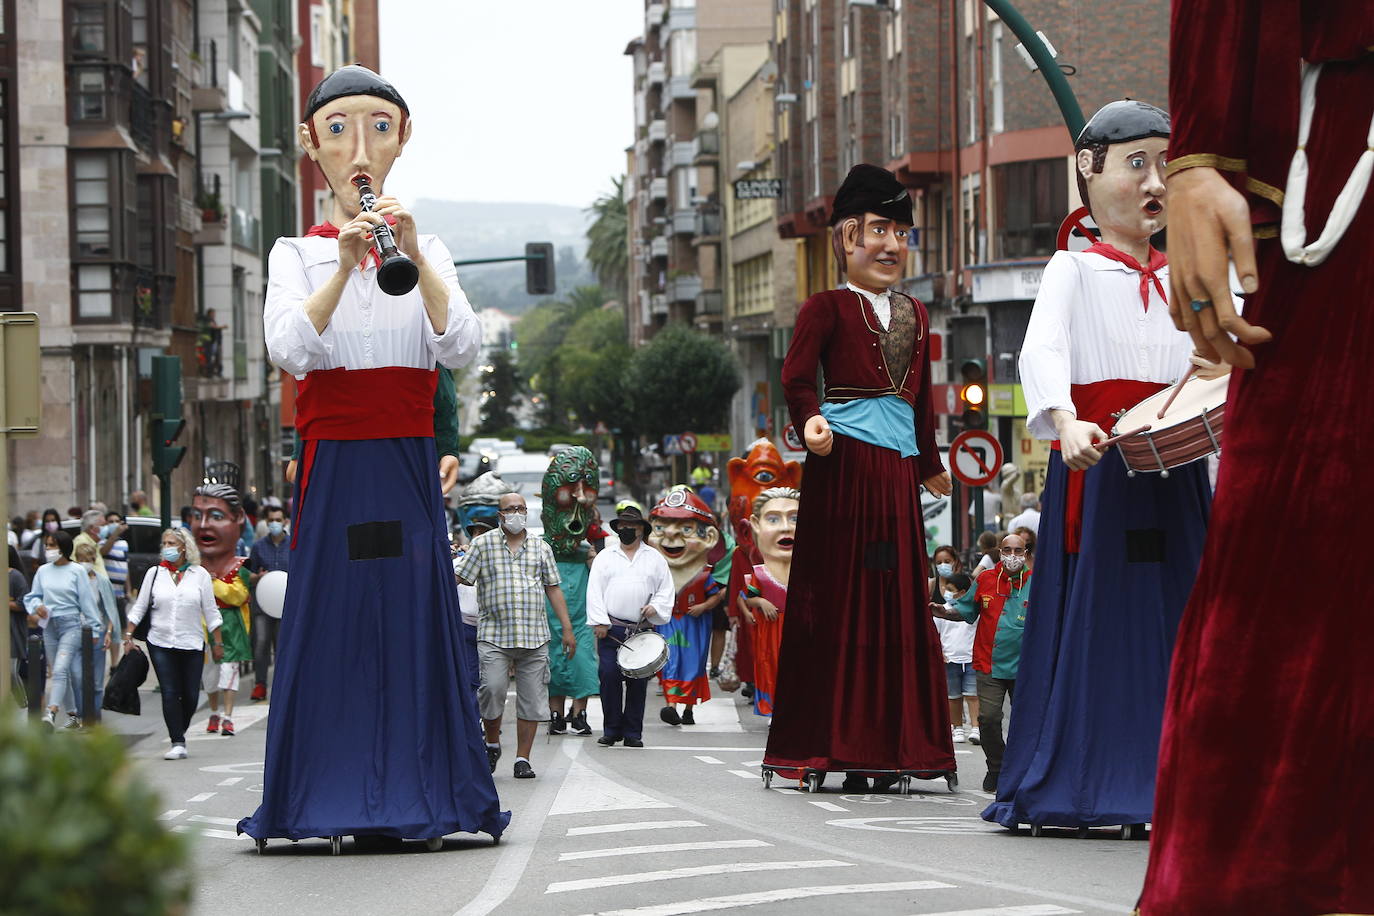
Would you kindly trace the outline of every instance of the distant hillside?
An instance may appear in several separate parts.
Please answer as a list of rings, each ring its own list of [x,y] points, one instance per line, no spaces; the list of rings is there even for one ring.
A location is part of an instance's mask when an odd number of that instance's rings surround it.
[[[552,242],[558,254],[556,279],[560,294],[593,281],[584,261],[588,215],[580,208],[553,204],[461,202],[421,198],[411,209],[422,232],[438,234],[457,260],[522,255],[526,242]],[[520,261],[509,264],[459,267],[460,283],[476,307],[494,307],[518,316],[539,300],[524,293],[524,266]]]

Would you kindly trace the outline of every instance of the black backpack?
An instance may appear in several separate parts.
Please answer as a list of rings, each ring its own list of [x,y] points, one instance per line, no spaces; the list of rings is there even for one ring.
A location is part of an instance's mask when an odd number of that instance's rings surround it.
[[[133,646],[123,657],[110,676],[105,689],[102,709],[130,715],[139,715],[141,711],[141,703],[138,690],[147,679],[149,671],[149,663],[146,655],[137,646]]]

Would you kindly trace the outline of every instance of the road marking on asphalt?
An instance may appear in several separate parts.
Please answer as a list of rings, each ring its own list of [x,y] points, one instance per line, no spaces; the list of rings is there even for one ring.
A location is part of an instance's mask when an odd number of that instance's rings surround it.
[[[605,811],[670,808],[674,806],[623,786],[580,763],[574,759],[549,812],[550,817],[556,815],[594,813]]]
[[[268,704],[258,704],[237,710],[231,718],[236,732],[240,732],[266,719],[269,712]],[[220,733],[206,733],[205,727],[209,720],[208,715],[206,718],[192,723],[187,729],[187,736],[190,741],[197,741],[222,740],[224,736]]]
[[[506,901],[515,890],[528,864],[551,807],[557,800],[571,775],[570,767],[561,780],[547,771],[545,777],[535,789],[520,817],[515,820],[515,829],[506,831],[500,857],[489,871],[487,880],[477,895],[453,916],[486,916]],[[583,745],[576,742],[567,742],[561,748],[562,754],[575,763]],[[559,761],[555,759],[549,763],[549,768],[556,775]]]
[[[704,763],[718,765],[723,765],[724,761],[712,756],[704,755],[695,755],[695,759],[696,759]]]
[[[186,820],[194,822],[214,824],[222,826],[229,826],[233,827],[237,825],[238,819],[198,815],[192,815]]]
[[[946,889],[956,886],[940,881],[907,881],[870,884],[856,884],[800,887],[706,898],[601,912],[595,916],[683,916],[689,914],[825,896],[846,896],[852,894],[901,892]]]
[[[948,911],[932,914],[923,914],[923,916],[1056,916],[1056,914],[1077,914],[1083,911],[1070,909],[1048,904],[1030,905],[982,908],[953,911]]]
[[[230,777],[220,781],[217,785],[222,787],[235,785],[242,781],[244,777]]]
[[[724,863],[608,876],[551,883],[546,890],[546,894],[583,890],[711,875],[843,867],[852,867],[853,863],[830,859],[819,860]]]
[[[264,767],[264,761],[258,761],[234,764],[227,764],[199,767],[200,772],[217,773],[227,773],[232,774],[236,773],[259,774],[263,773]]]
[[[187,800],[190,803],[197,803],[206,801],[218,794],[214,792],[206,792],[195,795]]]
[[[678,852],[730,849],[771,847],[771,843],[756,839],[739,839],[696,842],[690,842],[607,848],[565,853],[560,854],[559,861],[569,861],[585,859]]]
[[[578,827],[569,828],[566,836],[576,836],[658,829],[672,829],[702,827],[706,826],[703,822],[691,820],[672,820],[668,821],[648,821]]]
[[[824,801],[810,801],[809,803],[817,807],[827,811],[848,813],[849,809],[833,803]]]
[[[760,773],[756,771],[751,771],[735,769],[727,771],[735,775],[746,779],[757,780],[761,779]]]
[[[186,809],[171,809],[164,812],[158,816],[158,820],[173,820],[175,819],[185,812]]]
[[[706,733],[729,733],[740,734],[744,733],[737,710],[732,698],[718,698],[697,704],[694,708],[694,725],[683,726],[684,730]]]
[[[246,834],[238,834],[237,832],[221,830],[210,828],[204,828],[199,831],[201,836],[212,838],[234,840],[246,840],[251,838]]]

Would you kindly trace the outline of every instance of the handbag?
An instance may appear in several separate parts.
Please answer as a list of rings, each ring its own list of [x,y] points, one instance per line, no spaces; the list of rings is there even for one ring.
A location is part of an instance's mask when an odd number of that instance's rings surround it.
[[[134,639],[146,643],[148,638],[154,609],[155,595],[153,589],[161,566],[154,567],[154,575],[148,585],[149,595],[148,610],[136,626],[132,635]]]
[[[141,702],[138,690],[146,680],[149,672],[149,661],[142,651],[135,645],[126,653],[112,673],[106,685],[102,709],[130,715],[141,715]]]

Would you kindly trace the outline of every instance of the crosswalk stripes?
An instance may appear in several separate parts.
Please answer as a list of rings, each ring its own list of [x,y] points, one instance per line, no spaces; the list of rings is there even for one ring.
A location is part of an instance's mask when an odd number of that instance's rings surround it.
[[[560,862],[586,859],[635,855],[662,854],[679,852],[770,847],[774,845],[766,841],[755,839],[736,839],[695,842],[687,842],[621,847],[614,847],[563,853],[558,856]]]
[[[556,882],[549,884],[546,890],[546,894],[585,890],[607,887],[617,887],[630,884],[658,882],[675,879],[715,875],[825,868],[852,867],[853,863],[830,859],[762,862],[739,862],[685,867]]]

